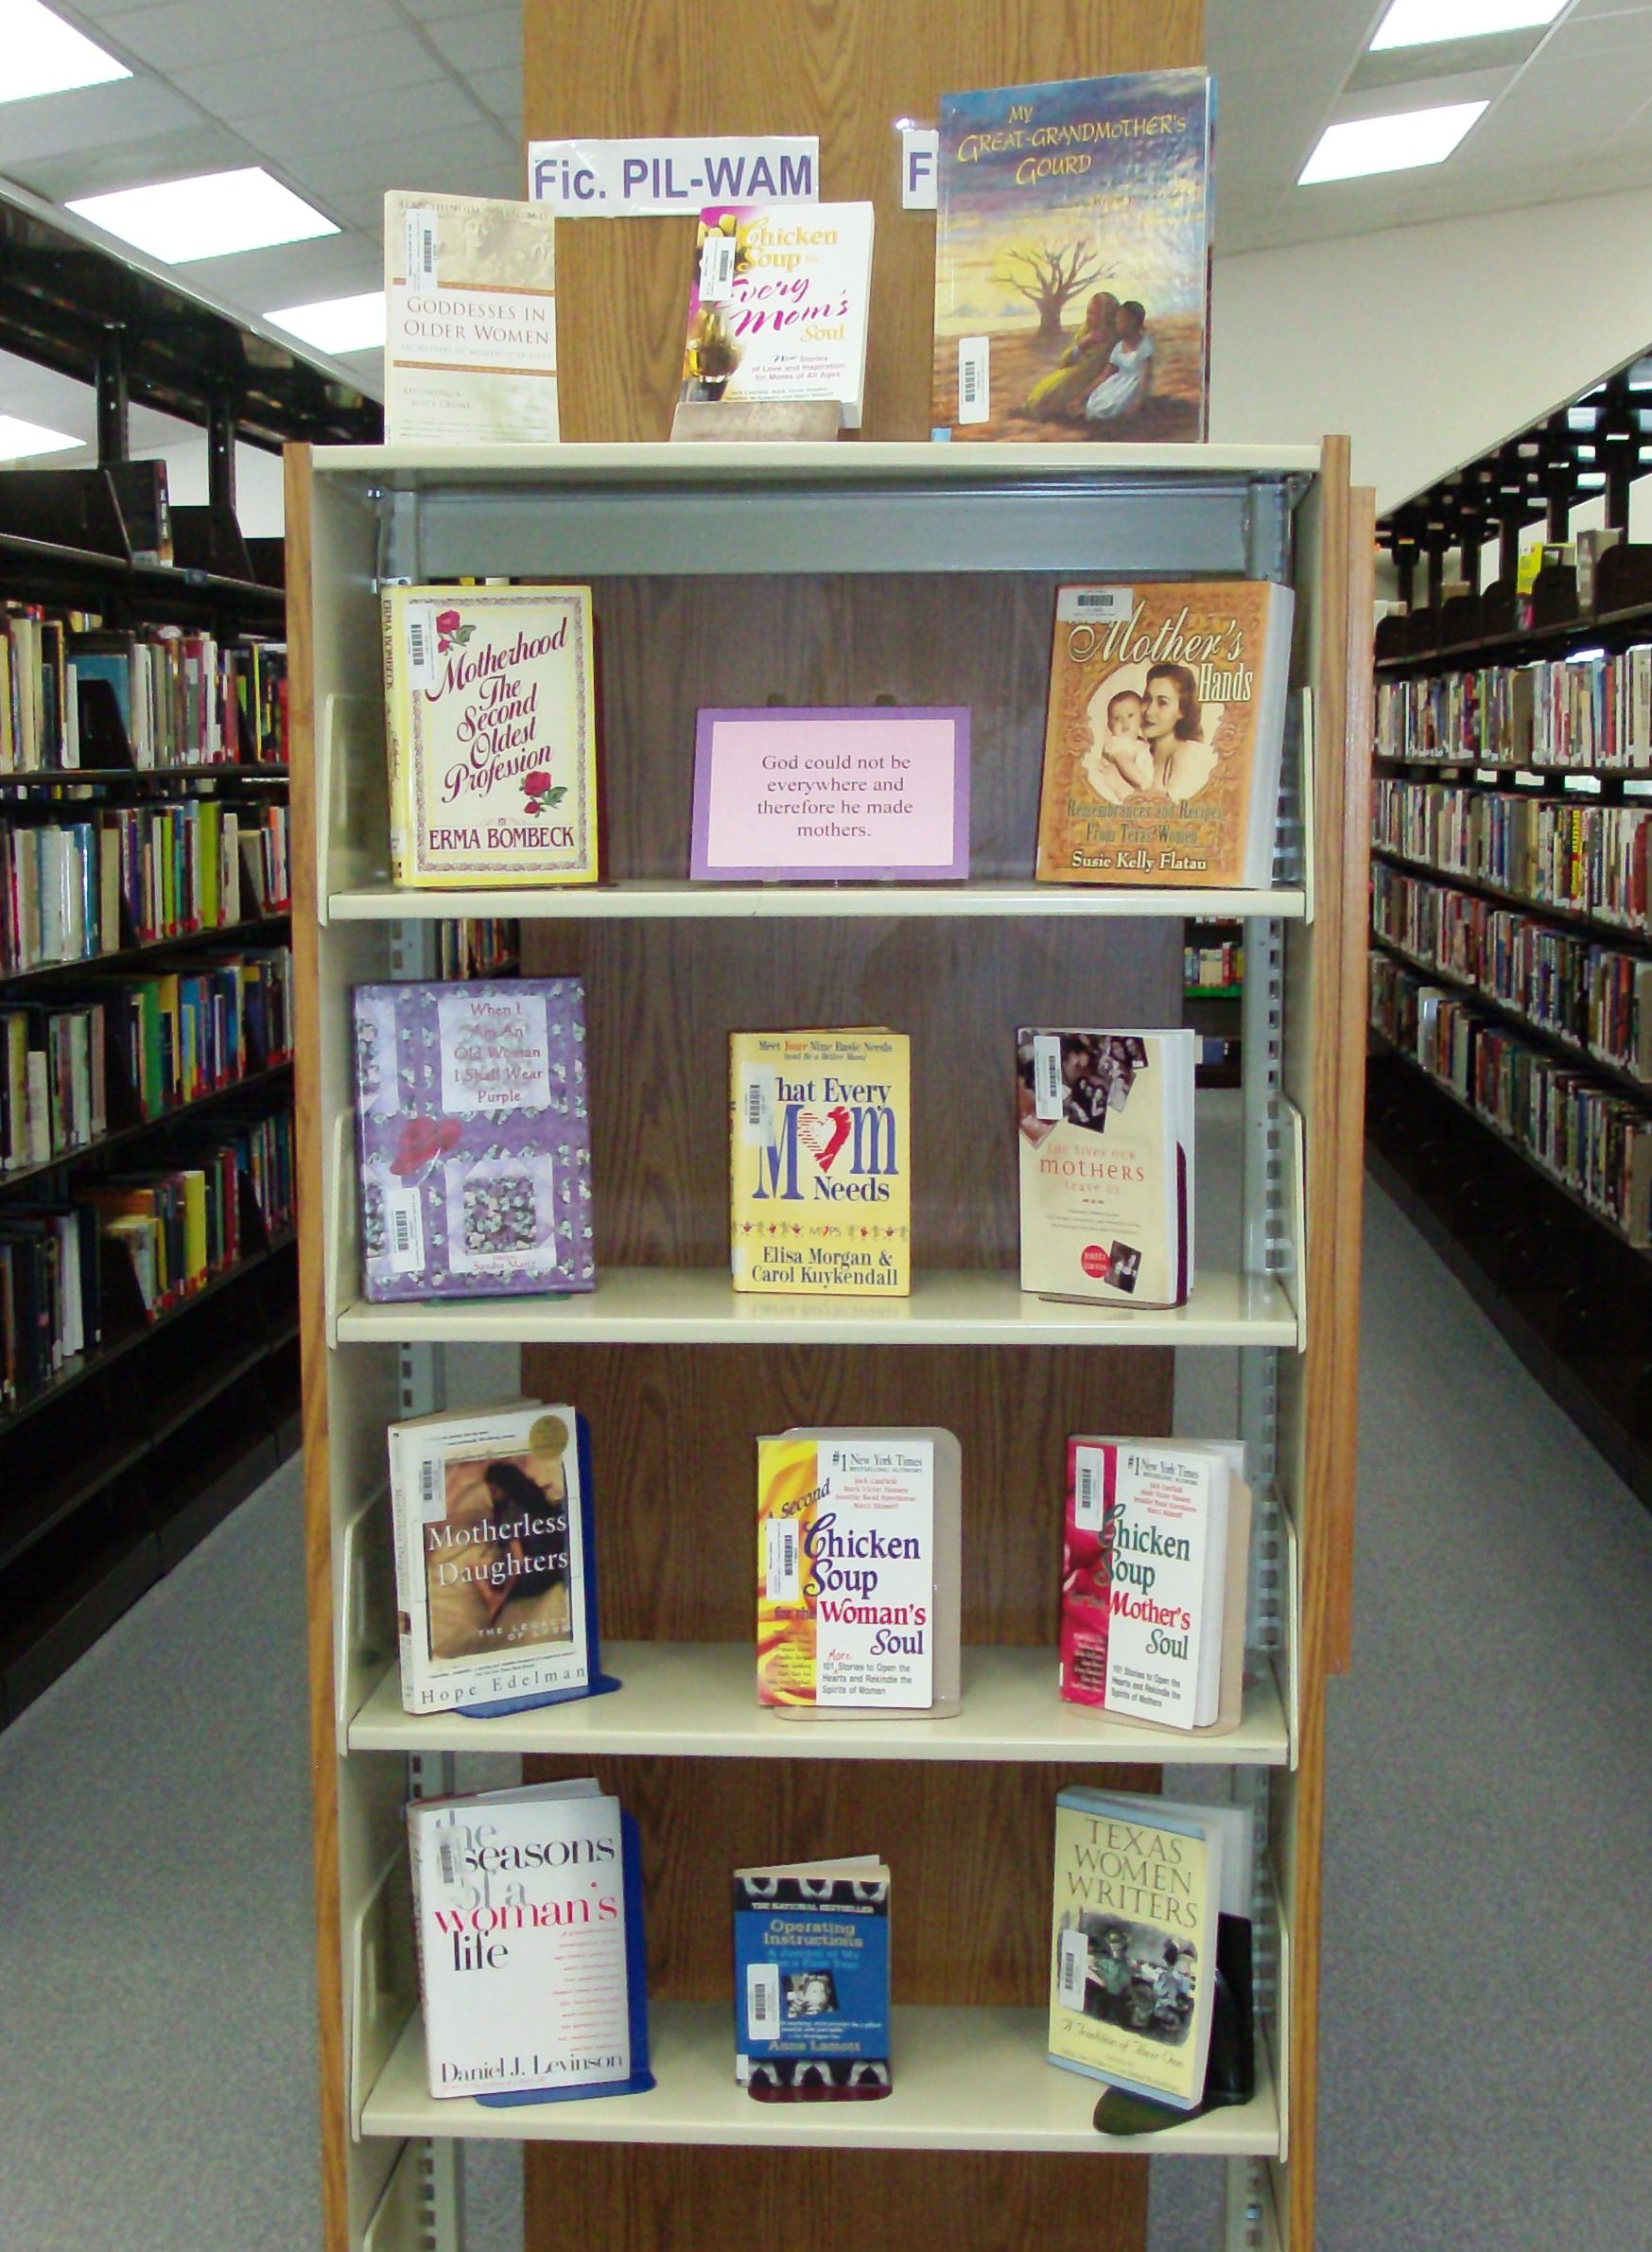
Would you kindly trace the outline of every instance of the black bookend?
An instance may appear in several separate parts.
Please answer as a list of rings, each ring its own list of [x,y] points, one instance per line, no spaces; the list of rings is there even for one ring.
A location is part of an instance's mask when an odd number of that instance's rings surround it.
[[[1112,2137],[1133,2137],[1162,2131],[1215,2109],[1248,2103],[1255,2094],[1254,2017],[1251,1929],[1250,1919],[1221,1913],[1218,1922],[1214,2000],[1204,2095],[1191,2110],[1184,2110],[1141,2095],[1113,2087],[1106,2087],[1094,2108],[1093,2124],[1097,2132]]]
[[[81,767],[104,770],[132,770],[134,763],[114,689],[107,679],[83,677],[77,683],[77,694]]]

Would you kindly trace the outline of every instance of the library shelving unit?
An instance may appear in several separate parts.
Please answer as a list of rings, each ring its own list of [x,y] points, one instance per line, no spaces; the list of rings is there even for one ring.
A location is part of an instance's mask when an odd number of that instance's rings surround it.
[[[1367,514],[1333,441],[1308,448],[648,445],[452,451],[293,447],[288,456],[304,1398],[325,2199],[328,2252],[461,2245],[460,2156],[472,2137],[522,2145],[529,2246],[726,2247],[762,2229],[820,2251],[928,2243],[1118,2252],[1144,2239],[1146,2154],[1092,2131],[1095,2086],[1044,2063],[1053,1789],[1071,1779],[1150,1790],[1169,1759],[1254,1812],[1261,1980],[1256,2097],[1155,2139],[1153,2152],[1228,2160],[1228,2246],[1310,2247],[1325,1681],[1346,1664],[1352,1493],[1364,993]],[[429,931],[458,901],[389,883],[377,584],[471,574],[590,582],[600,629],[608,829],[600,886],[465,895],[471,914],[521,919],[524,973],[583,975],[587,997],[600,1282],[589,1297],[375,1307],[358,1296],[350,986],[426,970]],[[1315,770],[1281,833],[1273,888],[1199,902],[1243,919],[1247,959],[1241,1221],[1201,1232],[1198,1287],[1183,1310],[1125,1312],[1042,1301],[1017,1289],[1011,1047],[1017,1021],[1177,1022],[1187,893],[1035,887],[1031,882],[1052,585],[1064,574],[1282,576],[1298,589],[1295,682],[1315,692]],[[504,2111],[426,2094],[402,1807],[482,1751],[520,1755],[530,1777],[596,1772],[639,1816],[648,1899],[654,2094]],[[526,1388],[582,1405],[593,1425],[604,1644],[619,1694],[491,1721],[403,1714],[396,1673],[384,1427],[443,1402],[445,1353],[487,1341],[519,1345]],[[965,1709],[955,1720],[791,1728],[756,1709],[751,1673],[753,1438],[791,1423],[940,1422],[960,1433],[965,1468]],[[1230,1434],[1244,1437],[1259,1497],[1243,1725],[1219,1740],[1117,1725],[1062,1708],[1053,1692],[1062,1444],[1069,1430],[1169,1430],[1174,1350],[1237,1349]],[[874,702],[969,703],[973,708],[972,879],[955,886],[696,887],[686,880],[695,709],[704,704]],[[726,1032],[743,1025],[874,1021],[913,1036],[915,1287],[899,1305],[739,1299],[727,1285]],[[761,2106],[732,2085],[727,1874],[738,1863],[876,1847],[896,1872],[895,2094],[877,2104]]]

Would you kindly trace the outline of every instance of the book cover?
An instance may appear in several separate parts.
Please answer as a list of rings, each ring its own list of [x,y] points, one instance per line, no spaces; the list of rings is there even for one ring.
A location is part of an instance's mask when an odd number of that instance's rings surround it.
[[[1059,1650],[1059,1692],[1064,1701],[1186,1730],[1215,1723],[1222,1699],[1227,1583],[1229,1493],[1243,1470],[1243,1447],[1074,1437],[1069,1440]]]
[[[1263,887],[1271,877],[1278,810],[1294,600],[1291,590],[1261,580],[1063,586],[1057,592],[1042,777],[1035,875],[1040,881],[1187,887]]]
[[[651,2088],[636,1833],[617,1801],[585,1779],[413,1803],[408,1808],[429,2091],[434,2098],[467,2096],[491,2104],[592,2097]]]
[[[739,1871],[734,1877],[736,2079],[765,2100],[848,2100],[882,2097],[891,2087],[890,2055],[889,1869],[874,1856]]]
[[[1133,1031],[1020,1027],[1017,1034],[1021,1288],[1044,1296],[1163,1308],[1187,1302],[1193,1282],[1193,1086],[1195,1036],[1190,1031]]]
[[[616,1685],[600,1673],[588,1428],[573,1407],[525,1402],[494,1410],[427,1416],[391,1426],[389,1432],[403,1705],[411,1714],[461,1708],[482,1715],[591,1694]]]
[[[354,995],[364,1296],[371,1301],[588,1290],[595,1285],[582,986],[576,978],[442,984],[394,983],[356,986]]]
[[[795,1717],[956,1712],[960,1704],[960,1449],[955,1435],[938,1428],[798,1428],[758,1440],[757,1587],[757,1689],[759,1702]]]
[[[473,586],[396,585],[386,590],[383,611],[391,867],[394,881],[418,888],[591,883],[599,877],[596,690],[590,589],[585,586]]]
[[[910,1063],[908,1037],[880,1028],[731,1034],[731,1266],[735,1290],[814,1296],[910,1295]]]
[[[1196,442],[1206,434],[1209,385],[1209,225],[1214,82],[1200,70],[1174,70],[947,95],[940,101],[932,434],[954,440]]]
[[[392,189],[385,195],[384,229],[387,330],[385,359],[385,440],[391,445],[556,444],[560,437],[556,369],[554,215],[545,204]]]
[[[861,427],[875,207],[870,202],[708,206],[700,213],[695,276],[689,297],[681,398],[686,402],[835,401],[842,407],[843,428]]]

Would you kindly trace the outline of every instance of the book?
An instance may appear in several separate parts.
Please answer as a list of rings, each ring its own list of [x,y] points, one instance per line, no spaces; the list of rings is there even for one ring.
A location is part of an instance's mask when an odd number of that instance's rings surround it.
[[[1069,1439],[1058,1667],[1059,1695],[1066,1701],[1124,1718],[1190,1730],[1231,1727],[1240,1718],[1249,1512],[1241,1443],[1075,1438]]]
[[[1193,1285],[1193,1137],[1194,1035],[1190,1031],[1134,1031],[1021,1027],[1017,1034],[1021,1289],[1046,1296],[1156,1308],[1185,1304]]]
[[[1035,877],[1049,882],[1199,887],[1264,887],[1271,878],[1278,814],[1294,602],[1292,590],[1261,580],[1064,585],[1057,592],[1041,787]]]
[[[394,882],[416,887],[530,886],[593,882],[599,875],[596,694],[590,589],[584,585],[481,586],[396,585],[386,590],[383,608],[391,871]]]
[[[840,405],[843,428],[859,428],[861,423],[875,209],[870,202],[840,203],[708,206],[700,212],[695,275],[689,297],[681,398],[686,402],[767,403],[824,399]]]
[[[387,444],[556,444],[559,440],[555,304],[554,214],[545,204],[392,189],[385,194],[384,227],[387,338],[385,357],[385,438]]]
[[[891,1872],[875,1855],[739,1870],[734,1877],[736,2080],[762,2100],[864,2100],[887,2096],[891,2088],[889,1918]]]
[[[758,1440],[757,1699],[790,1718],[948,1716],[961,1705],[961,1451],[955,1435],[938,1428],[798,1428]]]
[[[731,1034],[731,1265],[735,1290],[824,1296],[910,1295],[910,1055],[907,1036],[876,1028]]]
[[[650,2070],[639,1856],[635,1822],[591,1777],[413,1803],[408,1812],[429,2091],[434,2098],[467,2096],[494,2105],[645,2091],[655,2084]]]
[[[618,1685],[600,1674],[592,1523],[589,1435],[584,1420],[573,1407],[525,1401],[491,1410],[426,1416],[391,1425],[389,1434],[403,1705],[410,1714],[458,1708],[483,1716],[591,1694]]]
[[[1196,2107],[1203,2095],[1214,1995],[1219,1914],[1249,1914],[1249,1813],[1243,1807],[1193,1806],[1073,1786],[1059,1790],[1056,1799],[1049,2062],[1186,2111]]]
[[[582,985],[566,978],[441,984],[395,983],[359,986],[354,991],[363,1289],[369,1301],[589,1290],[595,1283]]]
[[[1208,419],[1209,253],[1214,82],[1201,70],[1171,70],[945,95],[940,99],[932,400],[933,436],[959,440],[1200,441]]]

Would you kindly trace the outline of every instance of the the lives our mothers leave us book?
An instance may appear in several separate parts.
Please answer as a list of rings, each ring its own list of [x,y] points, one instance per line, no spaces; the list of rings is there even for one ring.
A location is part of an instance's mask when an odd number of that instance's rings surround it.
[[[389,1436],[403,1705],[413,1714],[458,1708],[482,1716],[597,1693],[618,1685],[600,1672],[589,1435],[583,1419],[570,1406],[524,1401],[497,1407],[433,1414],[391,1425]]]
[[[408,1815],[429,2091],[434,2098],[470,2097],[489,2105],[642,2092],[651,2088],[639,1855],[635,1822],[592,1778],[410,1803]]]
[[[384,237],[387,316],[385,433],[389,445],[510,443],[556,444],[560,435],[557,393],[553,210],[543,204],[393,189],[385,195]]]
[[[595,1286],[583,988],[579,979],[371,984],[354,988],[363,1291],[370,1301],[584,1291]]]

